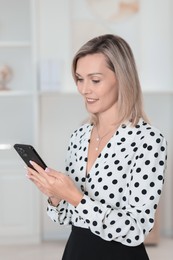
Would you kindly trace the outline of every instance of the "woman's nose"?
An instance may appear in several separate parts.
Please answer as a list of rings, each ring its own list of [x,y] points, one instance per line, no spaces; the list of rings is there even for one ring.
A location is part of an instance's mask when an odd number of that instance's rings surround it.
[[[86,81],[83,85],[82,90],[82,94],[85,94],[83,95],[90,93],[91,93],[91,89],[89,83],[87,82]]]

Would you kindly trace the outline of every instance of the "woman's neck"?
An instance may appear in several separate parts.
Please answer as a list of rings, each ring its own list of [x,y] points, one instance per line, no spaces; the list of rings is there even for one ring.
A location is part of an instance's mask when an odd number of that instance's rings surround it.
[[[107,129],[113,128],[119,125],[120,123],[120,119],[115,115],[111,117],[103,116],[101,116],[101,115],[97,117],[97,123],[96,121],[97,128],[98,130]]]

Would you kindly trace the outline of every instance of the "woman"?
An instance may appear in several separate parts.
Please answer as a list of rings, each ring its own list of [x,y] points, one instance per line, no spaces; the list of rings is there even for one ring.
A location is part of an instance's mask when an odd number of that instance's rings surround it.
[[[134,59],[132,52],[128,44],[120,37],[113,35],[103,35],[89,41],[78,51],[73,60],[72,71],[79,93],[83,96],[86,107],[91,116],[90,122],[83,125],[73,133],[70,139],[66,163],[66,174],[47,168],[46,172],[35,163],[31,162],[34,167],[40,174],[28,167],[28,176],[44,194],[48,196],[48,214],[54,222],[64,225],[72,225],[72,231],[64,251],[63,260],[83,260],[88,259],[125,260],[136,259],[144,260],[149,259],[143,244],[145,238],[151,230],[154,224],[154,216],[159,201],[163,183],[166,160],[166,142],[159,130],[149,124],[142,107],[142,94]]]

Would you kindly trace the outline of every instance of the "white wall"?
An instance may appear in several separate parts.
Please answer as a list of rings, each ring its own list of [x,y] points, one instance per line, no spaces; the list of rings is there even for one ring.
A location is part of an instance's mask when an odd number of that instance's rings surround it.
[[[171,0],[139,0],[140,5],[139,20],[138,18],[139,24],[137,30],[139,34],[137,38],[136,48],[139,48],[139,52],[137,56],[137,63],[139,67],[139,72],[141,79],[143,91],[173,91],[172,85],[173,81],[172,69],[173,65],[171,53],[172,53],[172,21],[173,5]],[[72,19],[73,3],[74,0],[39,0],[39,46],[40,60],[56,59],[62,62],[63,70],[63,91],[68,92],[75,92],[74,85],[71,76],[71,60],[74,54],[73,43],[73,29],[72,27],[73,23]],[[81,11],[79,9],[80,16],[82,16]],[[83,29],[81,27],[81,35]],[[121,35],[120,31],[117,32]]]
[[[173,87],[172,85],[173,81],[172,70],[173,65],[171,56],[172,46],[172,33],[171,29],[172,25],[172,17],[171,0],[141,0],[141,29],[140,33],[141,57],[141,69],[140,67],[142,85],[144,91],[162,91],[173,91]]]
[[[67,92],[71,90],[71,85],[73,85],[72,78],[68,75],[71,75],[71,68],[70,64],[71,60],[71,42],[70,38],[71,34],[70,27],[70,9],[69,0],[39,0],[39,42],[38,49],[40,62],[45,61],[52,60],[56,60],[61,63],[63,73],[62,78],[63,76],[63,91]]]
[[[145,109],[153,125],[154,125],[160,129],[166,138],[168,143],[168,157],[167,168],[164,187],[161,202],[161,212],[160,210],[161,218],[161,232],[167,236],[173,235],[173,198],[173,193],[172,189],[173,183],[173,177],[172,173],[173,169],[173,162],[172,158],[173,150],[173,135],[172,137],[173,127],[172,115],[173,107],[173,94],[165,93],[161,93],[144,93],[144,99]]]

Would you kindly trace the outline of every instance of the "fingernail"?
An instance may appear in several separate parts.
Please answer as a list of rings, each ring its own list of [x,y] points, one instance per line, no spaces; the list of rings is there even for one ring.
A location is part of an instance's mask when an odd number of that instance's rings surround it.
[[[29,161],[32,166],[34,164],[34,162],[30,160],[31,161]]]
[[[46,167],[45,172],[49,173],[51,171],[49,170],[51,169],[47,168]]]

